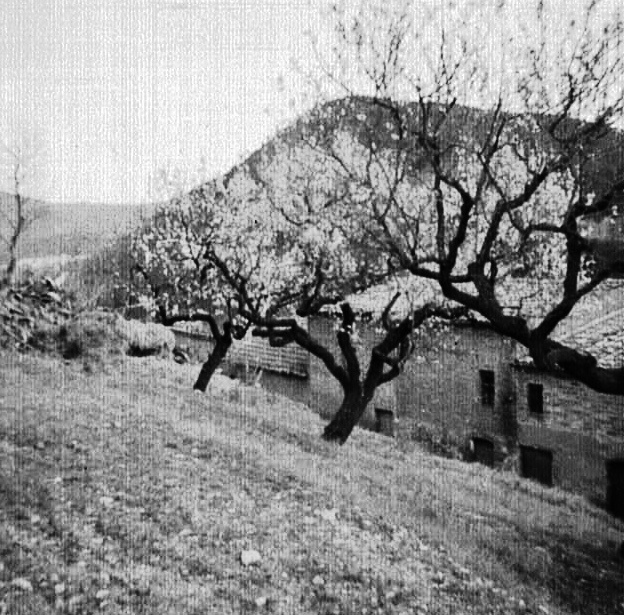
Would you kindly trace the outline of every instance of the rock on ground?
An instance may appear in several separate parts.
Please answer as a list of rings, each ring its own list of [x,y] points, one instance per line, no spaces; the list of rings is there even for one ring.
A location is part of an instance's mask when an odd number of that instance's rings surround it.
[[[120,333],[128,343],[128,348],[127,353],[140,356],[147,355],[161,355],[168,356],[174,349],[176,342],[174,333],[168,328],[160,324],[154,323],[148,323],[120,318],[116,325]]]

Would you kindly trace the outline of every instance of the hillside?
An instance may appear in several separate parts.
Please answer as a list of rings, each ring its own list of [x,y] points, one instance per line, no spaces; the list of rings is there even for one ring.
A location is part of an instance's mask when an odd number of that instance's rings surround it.
[[[217,378],[205,396],[191,390],[193,368],[153,359],[127,359],[96,370],[40,356],[0,354],[0,613],[174,613],[411,614],[514,613],[611,615],[624,612],[624,564],[615,553],[624,536],[624,526],[580,498],[522,480],[517,476],[428,455],[418,448],[357,429],[344,448],[322,442],[320,418],[292,402]]]
[[[26,259],[34,264],[41,263],[47,258],[64,254],[70,256],[96,252],[105,246],[107,242],[138,227],[143,219],[149,216],[156,208],[155,204],[134,205],[114,204],[71,204],[49,203],[38,201],[34,204],[35,219],[21,237],[19,245],[19,259]],[[0,193],[0,208],[10,204],[11,195]],[[7,258],[6,246],[0,244],[0,264]]]
[[[423,169],[419,154],[420,150],[410,135],[420,127],[422,110],[419,102],[404,102],[399,107],[406,135],[402,142],[396,135],[396,121],[393,114],[379,105],[375,105],[372,98],[364,96],[349,96],[321,103],[279,132],[240,164],[232,168],[224,177],[225,185],[246,167],[266,167],[285,148],[293,148],[305,140],[321,148],[329,148],[336,135],[341,132],[350,135],[356,143],[369,148],[372,138],[378,150],[408,149],[412,154],[413,162],[407,174],[419,178]],[[600,195],[620,178],[624,169],[624,131],[603,127],[585,146],[591,153],[587,169],[593,191]],[[448,115],[445,107],[432,103],[428,111],[429,121],[434,123],[446,116],[439,134],[442,144],[451,149],[464,140],[469,143],[479,143],[491,128],[492,110],[455,104]],[[530,144],[540,143],[536,148],[551,151],[559,147],[558,141],[548,136],[546,129],[536,135],[518,119],[528,119],[513,113],[503,114],[518,141]],[[558,138],[563,138],[585,124],[577,120],[565,119],[559,126],[556,133]],[[552,116],[544,115],[532,118],[540,125],[545,125],[552,120]]]

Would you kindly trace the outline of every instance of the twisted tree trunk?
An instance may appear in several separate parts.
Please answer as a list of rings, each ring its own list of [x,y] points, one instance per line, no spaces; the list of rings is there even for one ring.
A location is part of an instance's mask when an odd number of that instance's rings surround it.
[[[225,358],[229,349],[232,344],[232,336],[228,331],[228,334],[223,334],[215,339],[215,346],[207,359],[203,364],[196,381],[193,386],[193,389],[205,392],[210,381],[215,372],[219,367]]]
[[[196,321],[205,322],[209,325],[215,344],[208,358],[203,364],[199,374],[193,386],[194,390],[205,392],[212,377],[227,355],[234,339],[242,339],[247,331],[247,326],[235,326],[231,320],[227,320],[222,324],[222,333],[214,316],[206,313],[180,314],[173,316],[168,316],[165,307],[160,305],[159,310],[161,322],[167,327],[182,321]]]
[[[343,400],[338,410],[331,421],[325,428],[322,437],[328,441],[336,441],[342,444],[346,441],[352,432],[354,427],[359,423],[374,395],[374,389],[367,391],[359,382],[355,382],[350,386],[345,388]]]
[[[352,309],[346,302],[341,305],[342,315],[342,322],[337,334],[337,339],[343,361],[337,361],[332,352],[316,340],[293,319],[256,319],[257,328],[253,331],[254,335],[269,338],[271,346],[283,346],[295,342],[322,361],[330,373],[340,384],[343,390],[343,400],[335,415],[323,432],[323,439],[342,444],[348,439],[354,428],[362,418],[378,387],[396,378],[401,372],[404,363],[412,352],[411,333],[429,317],[436,314],[447,318],[452,316],[428,305],[417,310],[397,324],[390,323],[389,313],[399,295],[397,294],[386,307],[382,316],[382,323],[386,333],[381,341],[372,349],[369,366],[363,379],[361,373],[360,360],[353,344],[355,317]]]

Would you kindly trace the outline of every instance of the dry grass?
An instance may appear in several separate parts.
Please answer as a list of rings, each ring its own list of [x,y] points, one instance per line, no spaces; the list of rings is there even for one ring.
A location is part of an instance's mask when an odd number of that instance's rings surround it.
[[[85,373],[79,366],[42,357],[1,354],[0,381],[0,603],[19,612],[240,614],[257,612],[305,614],[494,613],[624,613],[624,567],[615,554],[624,526],[580,498],[481,467],[430,456],[414,446],[399,449],[394,441],[359,429],[343,448],[320,441],[321,420],[301,406],[252,388],[226,386],[226,380],[215,381],[205,396],[190,389],[195,374],[191,368],[155,359],[123,359],[99,373]],[[240,552],[256,548],[263,559],[248,568],[240,564]],[[34,591],[26,594],[8,585],[20,575],[30,580]]]

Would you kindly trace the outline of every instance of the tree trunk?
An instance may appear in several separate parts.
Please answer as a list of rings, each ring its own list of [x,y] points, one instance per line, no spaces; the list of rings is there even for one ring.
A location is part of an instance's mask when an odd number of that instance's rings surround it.
[[[5,273],[2,280],[0,280],[0,288],[5,287],[9,287],[14,284],[17,261],[14,249],[12,249],[10,255],[10,259],[5,271]]]
[[[342,444],[347,440],[356,424],[360,421],[378,387],[391,381],[400,374],[400,367],[396,363],[389,371],[384,371],[384,367],[388,361],[388,356],[397,345],[407,339],[407,335],[410,330],[406,324],[409,320],[405,319],[401,326],[390,330],[380,344],[376,345],[371,353],[371,359],[363,383],[360,383],[359,370],[349,372],[349,384],[343,386],[345,393],[342,404],[334,417],[324,430],[323,438],[330,441],[337,440]]]
[[[624,396],[624,367],[612,368],[603,368],[598,366],[596,358],[590,355],[584,355],[570,348],[559,347],[548,355],[549,360],[567,373],[571,377],[598,392],[613,395]]]
[[[358,424],[374,394],[375,388],[368,390],[358,383],[351,385],[345,389],[343,400],[335,416],[326,427],[323,434],[323,438],[328,441],[338,441],[341,445],[348,439],[354,427]]]
[[[9,262],[5,270],[4,278],[0,286],[10,286],[15,283],[15,279],[17,264],[17,244],[26,226],[26,219],[24,215],[24,201],[19,189],[19,184],[17,175],[15,175],[15,192],[16,214],[16,223],[9,242]]]
[[[347,440],[356,424],[360,421],[377,388],[381,385],[388,383],[400,374],[403,361],[411,354],[409,337],[413,330],[432,314],[430,305],[423,307],[401,321],[399,325],[393,326],[389,323],[388,314],[398,297],[398,293],[387,306],[382,319],[386,333],[382,341],[373,348],[369,365],[364,379],[361,378],[360,360],[352,342],[352,338],[355,316],[349,304],[345,302],[341,306],[343,314],[342,324],[337,334],[337,340],[344,359],[344,365],[340,365],[330,350],[312,338],[308,331],[299,326],[294,319],[258,319],[257,324],[261,327],[253,331],[254,335],[269,338],[272,346],[284,346],[294,341],[322,361],[330,373],[342,386],[344,394],[342,403],[335,415],[324,430],[323,439],[330,441],[338,441],[341,445]],[[397,351],[396,356],[391,356]]]
[[[203,364],[197,379],[193,387],[193,389],[205,392],[210,381],[217,368],[219,367],[226,356],[229,349],[232,343],[232,338],[228,335],[223,335],[215,340],[215,346],[207,360]]]

